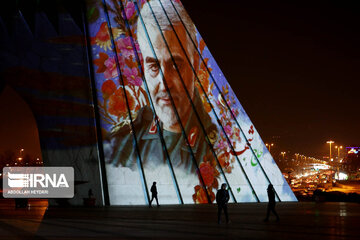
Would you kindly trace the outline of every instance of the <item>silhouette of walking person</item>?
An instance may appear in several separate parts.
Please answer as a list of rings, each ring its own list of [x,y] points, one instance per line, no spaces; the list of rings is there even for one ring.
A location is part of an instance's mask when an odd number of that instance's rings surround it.
[[[226,191],[226,186],[228,185],[224,183],[221,185],[221,189],[218,190],[216,196],[216,200],[218,207],[218,224],[222,223],[221,222],[221,214],[223,209],[224,211],[225,216],[226,220],[226,224],[230,222],[228,217],[227,204],[229,200],[229,194],[227,189]]]
[[[276,217],[276,221],[278,221],[280,220],[278,215],[276,211],[275,210],[275,204],[276,206],[275,197],[275,191],[272,184],[269,184],[267,190],[268,198],[269,200],[267,210],[267,214],[265,219],[264,220],[266,223],[269,219],[270,211],[274,212],[273,213]]]
[[[158,200],[157,193],[158,195],[156,184],[156,182],[153,182],[153,184],[150,190],[152,194],[152,197],[150,201],[149,207],[153,207],[151,206],[153,199],[154,201],[154,197],[156,199],[157,207],[159,207],[160,206]]]

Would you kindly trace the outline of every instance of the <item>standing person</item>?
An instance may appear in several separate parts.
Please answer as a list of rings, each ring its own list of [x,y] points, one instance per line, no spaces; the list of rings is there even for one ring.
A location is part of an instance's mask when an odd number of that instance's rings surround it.
[[[156,199],[157,207],[158,207],[160,206],[158,202],[158,198],[157,196],[158,192],[157,191],[156,182],[153,182],[153,184],[150,190],[151,190],[152,196],[151,200],[150,201],[149,207],[151,207],[152,202],[154,198]]]
[[[218,224],[222,223],[221,222],[221,213],[223,209],[224,211],[224,212],[226,219],[226,223],[228,223],[230,222],[228,216],[227,208],[227,204],[229,200],[229,194],[227,188],[226,190],[227,184],[223,183],[221,186],[221,189],[217,191],[216,197],[216,201],[218,205]]]
[[[276,221],[279,221],[279,217],[275,210],[275,203],[276,205],[275,198],[275,191],[272,184],[269,184],[267,190],[268,198],[269,200],[267,210],[267,214],[265,219],[264,220],[266,223],[269,219],[269,218],[270,211],[274,212],[273,213],[276,217],[277,218]]]

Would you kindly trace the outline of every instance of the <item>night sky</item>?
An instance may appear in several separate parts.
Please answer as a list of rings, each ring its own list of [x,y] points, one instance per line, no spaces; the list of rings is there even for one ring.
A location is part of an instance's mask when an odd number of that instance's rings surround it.
[[[297,152],[309,156],[320,157],[328,155],[329,147],[326,141],[330,139],[343,146],[360,145],[360,119],[359,106],[360,100],[358,82],[360,78],[360,52],[359,47],[360,39],[358,6],[349,1],[314,1],[280,2],[276,1],[198,0],[183,0],[186,9],[196,25],[210,50],[247,113],[265,142],[272,142],[276,144],[272,151],[275,157],[281,151]],[[3,117],[10,102],[2,100],[2,115]],[[1,138],[7,135],[2,127]],[[13,126],[21,126],[23,123],[16,124],[12,122]],[[36,147],[34,154],[39,153]],[[1,117],[3,126],[5,120]]]
[[[25,148],[24,155],[28,154],[33,157],[37,157],[41,158],[41,151],[38,132],[35,119],[31,110],[25,101],[10,87],[5,87],[2,91],[0,97],[0,137],[1,135],[0,153],[9,150],[14,151],[18,158],[20,150]]]
[[[359,94],[360,64],[359,8],[349,1],[289,1],[280,3],[276,1],[242,1],[182,0],[184,5],[217,62],[264,141],[275,143],[274,152],[286,151],[297,152],[308,156],[321,157],[329,154],[329,145],[325,142],[331,139],[337,144],[347,146],[360,144],[360,99]]]

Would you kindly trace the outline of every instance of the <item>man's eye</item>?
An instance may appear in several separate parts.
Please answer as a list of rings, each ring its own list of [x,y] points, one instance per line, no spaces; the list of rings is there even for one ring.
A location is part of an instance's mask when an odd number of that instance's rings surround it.
[[[159,68],[158,68],[157,64],[153,64],[149,66],[149,69],[154,72],[157,72]]]

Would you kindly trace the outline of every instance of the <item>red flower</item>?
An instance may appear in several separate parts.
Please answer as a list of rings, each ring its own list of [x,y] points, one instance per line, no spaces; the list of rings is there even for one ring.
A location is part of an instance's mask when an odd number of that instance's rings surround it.
[[[100,46],[100,48],[102,48],[106,51],[108,48],[110,51],[111,47],[111,43],[109,31],[108,27],[106,22],[103,22],[100,26],[99,30],[95,36],[91,38],[91,43]],[[114,39],[118,37],[123,31],[117,28],[112,28],[113,35]]]
[[[126,103],[124,94],[124,90],[121,88],[120,88],[116,90],[113,95],[110,96],[109,101],[109,108],[108,110],[110,114],[120,117],[126,117],[128,113]],[[135,103],[134,99],[130,93],[126,90],[130,110],[134,109]]]
[[[202,38],[199,43],[199,49],[201,53],[202,54],[205,47],[206,46],[204,41]]]
[[[103,98],[106,99],[114,93],[116,89],[116,85],[112,80],[108,80],[106,81],[102,84],[102,85],[101,89],[103,94]]]
[[[209,189],[208,188],[209,198],[210,196],[210,200],[212,203],[215,199],[215,195],[213,191]]]
[[[203,203],[208,203],[208,200],[207,195],[205,191],[201,186],[197,185],[194,189],[195,189],[195,193],[193,195],[193,201],[196,203],[205,204]]]
[[[205,185],[207,186],[211,186],[213,184],[214,180],[214,176],[215,172],[213,166],[211,166],[210,162],[202,162],[199,167],[201,175]]]
[[[105,53],[100,52],[99,54],[99,58],[94,60],[95,61],[93,61],[96,66],[98,66],[98,71],[97,69],[96,73],[102,73],[106,70],[105,61],[109,58],[107,54]]]
[[[254,132],[254,128],[252,124],[248,132],[250,134],[254,134],[255,130]]]

